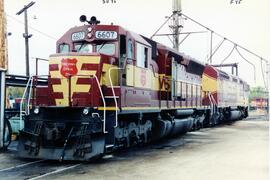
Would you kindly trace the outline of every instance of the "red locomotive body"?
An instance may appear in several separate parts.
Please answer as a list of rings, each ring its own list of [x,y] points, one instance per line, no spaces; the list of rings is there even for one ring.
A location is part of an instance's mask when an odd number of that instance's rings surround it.
[[[248,98],[249,88],[248,84],[239,78],[228,74],[227,73],[217,69],[214,67],[206,64],[203,76],[203,90],[204,94],[203,103],[205,105],[212,106],[216,108],[216,118],[213,123],[219,123],[216,121],[221,121],[225,119],[230,119],[232,120],[241,119],[241,117],[246,117],[248,112]]]
[[[171,136],[202,128],[202,127],[220,123],[222,121],[240,119],[247,116],[247,109],[244,100],[247,90],[247,85],[238,78],[229,76],[208,65],[204,65],[194,59],[145,37],[127,30],[119,26],[111,25],[98,25],[98,21],[94,17],[88,22],[84,16],[80,19],[90,24],[72,28],[57,41],[57,53],[50,56],[49,67],[48,86],[38,86],[35,82],[36,77],[32,77],[28,87],[33,96],[32,108],[26,106],[25,127],[20,133],[19,150],[19,156],[23,157],[68,160],[87,160],[102,155],[107,152],[141,143],[145,143],[165,137]],[[227,93],[229,85],[237,86],[238,95]]]

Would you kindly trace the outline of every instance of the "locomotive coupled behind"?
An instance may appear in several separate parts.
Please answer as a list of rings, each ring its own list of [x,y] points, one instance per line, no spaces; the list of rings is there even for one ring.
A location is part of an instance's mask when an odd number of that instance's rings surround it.
[[[120,26],[112,25],[100,25],[94,16],[88,21],[84,15],[80,19],[85,25],[71,28],[56,42],[56,54],[50,55],[48,82],[47,86],[38,85],[36,81],[38,77],[34,76],[29,80],[28,92],[31,96],[31,101],[26,108],[24,127],[19,133],[18,155],[25,158],[68,160],[78,160],[83,161],[98,157],[114,150],[152,141],[167,137],[185,133],[189,131],[211,126],[227,121],[242,119],[248,116],[248,97],[249,86],[243,80],[216,69],[210,65],[205,65],[192,58],[143,36],[127,30]]]

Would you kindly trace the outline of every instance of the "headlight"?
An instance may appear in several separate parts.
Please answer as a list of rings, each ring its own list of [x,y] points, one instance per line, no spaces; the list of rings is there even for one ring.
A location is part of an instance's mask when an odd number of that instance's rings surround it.
[[[90,40],[92,37],[92,33],[88,33],[87,36]]]
[[[87,31],[88,29],[88,32],[92,32],[93,28],[92,30],[92,27],[88,27]]]
[[[84,116],[85,115],[88,115],[89,113],[89,109],[87,108],[86,107],[83,111]]]
[[[39,112],[39,107],[36,107],[34,110],[34,114],[38,114]]]

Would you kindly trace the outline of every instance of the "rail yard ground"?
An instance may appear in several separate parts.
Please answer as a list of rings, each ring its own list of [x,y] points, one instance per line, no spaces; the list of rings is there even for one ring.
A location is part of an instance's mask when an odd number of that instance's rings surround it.
[[[195,180],[265,180],[269,179],[269,116],[257,112],[252,114],[246,120],[238,121],[231,124],[224,125],[213,128],[208,128],[195,132],[191,132],[185,135],[170,139],[163,140],[159,142],[141,147],[137,147],[125,150],[106,156],[100,160],[91,163],[71,162],[66,162],[62,163],[55,161],[31,160],[19,159],[15,157],[15,151],[12,146],[9,151],[0,153],[0,179],[54,179],[73,180],[78,179],[80,180],[87,179],[164,179],[168,180],[172,179]]]

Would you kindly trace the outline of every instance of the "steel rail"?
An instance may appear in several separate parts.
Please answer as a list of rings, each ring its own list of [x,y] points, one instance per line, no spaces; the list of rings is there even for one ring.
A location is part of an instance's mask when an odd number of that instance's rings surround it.
[[[18,168],[26,167],[26,166],[34,164],[41,162],[47,161],[45,160],[39,160],[37,161],[30,162],[28,163],[22,164],[7,168],[1,169],[0,168],[0,172],[2,172],[12,170]]]
[[[39,179],[52,175],[65,171],[71,169],[75,168],[81,165],[83,163],[78,163],[80,164],[77,164],[63,168],[55,170],[56,171],[53,171],[43,174],[42,175],[31,178],[28,178],[28,180],[34,180]]]

